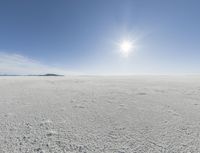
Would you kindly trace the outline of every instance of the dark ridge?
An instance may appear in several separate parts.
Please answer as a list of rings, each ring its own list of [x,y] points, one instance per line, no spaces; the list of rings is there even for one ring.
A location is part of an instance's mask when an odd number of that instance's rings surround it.
[[[65,76],[63,75],[55,74],[51,73],[53,74],[49,73],[48,74],[44,74],[32,75],[34,74],[30,75],[22,75],[8,74],[0,74],[0,76]]]
[[[47,73],[49,74],[39,75],[40,76],[65,76],[63,75],[55,74]]]

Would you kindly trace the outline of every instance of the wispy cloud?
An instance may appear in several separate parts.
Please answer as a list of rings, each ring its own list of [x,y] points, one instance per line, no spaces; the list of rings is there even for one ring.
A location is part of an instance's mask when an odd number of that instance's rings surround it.
[[[43,64],[38,61],[32,59],[18,54],[10,54],[2,52],[0,52],[0,74],[16,74],[20,75],[33,74],[42,74],[49,73],[66,74],[71,74],[71,73],[63,69],[57,68],[58,67],[53,67]]]

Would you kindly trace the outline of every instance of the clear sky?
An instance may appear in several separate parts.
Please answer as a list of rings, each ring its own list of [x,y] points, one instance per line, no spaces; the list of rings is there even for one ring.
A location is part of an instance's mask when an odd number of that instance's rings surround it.
[[[200,0],[0,0],[0,73],[17,73],[24,74],[53,72],[58,73],[104,74],[182,74],[200,73]],[[125,40],[133,42],[134,46],[129,56],[124,58],[120,51],[120,43]]]

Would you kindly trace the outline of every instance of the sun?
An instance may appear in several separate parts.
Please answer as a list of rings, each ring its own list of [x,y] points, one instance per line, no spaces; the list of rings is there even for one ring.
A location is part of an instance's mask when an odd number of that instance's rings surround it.
[[[123,56],[128,57],[129,56],[131,52],[134,47],[133,43],[132,42],[128,40],[125,40],[121,42],[120,45],[120,50],[123,55]]]

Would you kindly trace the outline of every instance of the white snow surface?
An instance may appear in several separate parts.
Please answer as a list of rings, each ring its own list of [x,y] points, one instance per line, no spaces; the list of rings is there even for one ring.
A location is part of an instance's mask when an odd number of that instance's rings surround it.
[[[196,153],[200,152],[200,76],[68,76],[64,77],[0,77],[0,153],[187,153],[192,152]]]

